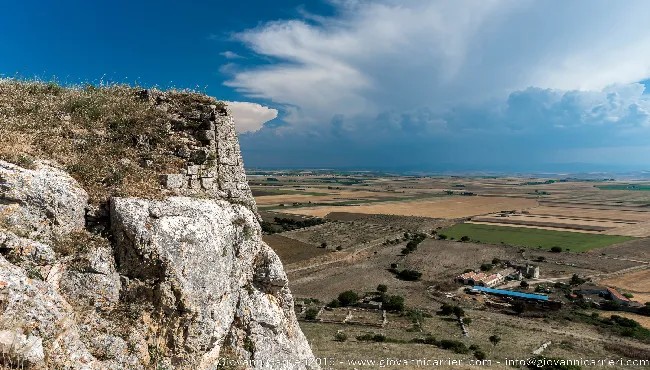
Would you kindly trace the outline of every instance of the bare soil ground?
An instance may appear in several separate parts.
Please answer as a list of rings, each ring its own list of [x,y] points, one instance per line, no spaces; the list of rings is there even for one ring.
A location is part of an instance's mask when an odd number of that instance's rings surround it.
[[[264,235],[263,240],[277,253],[284,265],[288,265],[331,253],[332,252],[322,248],[319,248],[315,245],[306,243],[277,234],[271,235]]]
[[[650,263],[650,238],[643,238],[601,248],[587,252],[588,253],[599,253],[604,254],[609,257],[613,257],[623,259],[636,260]]]
[[[503,210],[527,209],[536,206],[537,202],[533,199],[498,197],[456,196],[437,199],[382,203],[354,206],[342,206],[286,209],[284,212],[310,215],[323,217],[332,212],[341,212],[414,216],[437,218],[459,218],[485,214]]]
[[[650,302],[650,270],[642,270],[619,277],[606,280],[602,280],[598,283],[608,286],[619,288],[624,292],[629,292],[635,296],[631,299],[641,302],[641,303]]]

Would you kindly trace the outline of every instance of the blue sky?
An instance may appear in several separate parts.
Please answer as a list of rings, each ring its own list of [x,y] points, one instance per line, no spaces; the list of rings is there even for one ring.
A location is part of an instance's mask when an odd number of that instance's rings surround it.
[[[548,170],[579,162],[614,169],[650,169],[650,94],[645,90],[650,74],[650,2],[643,0],[612,1],[604,0],[426,0],[228,1],[115,1],[109,2],[24,0],[4,4],[0,19],[0,75],[57,77],[67,81],[115,80],[167,87],[198,88],[217,98],[230,101],[238,126],[246,166],[278,166],[437,169],[487,169]]]

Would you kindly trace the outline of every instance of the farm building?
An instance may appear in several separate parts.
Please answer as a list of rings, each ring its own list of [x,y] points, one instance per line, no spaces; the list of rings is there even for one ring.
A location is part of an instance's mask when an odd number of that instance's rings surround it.
[[[641,306],[640,302],[633,301],[624,296],[614,288],[590,284],[583,284],[573,291],[584,295],[597,295],[600,297],[608,298],[618,303],[623,306],[630,307],[634,307]]]
[[[495,289],[479,286],[475,286],[470,290],[474,293],[484,293],[515,298],[520,299],[539,301],[548,301],[549,299],[547,295],[537,294],[523,293],[514,291],[499,289]]]
[[[456,278],[458,282],[462,283],[466,285],[474,285],[487,287],[491,287],[496,286],[505,282],[507,276],[511,275],[515,271],[511,269],[507,269],[499,272],[490,274],[473,272],[468,272],[460,275]]]

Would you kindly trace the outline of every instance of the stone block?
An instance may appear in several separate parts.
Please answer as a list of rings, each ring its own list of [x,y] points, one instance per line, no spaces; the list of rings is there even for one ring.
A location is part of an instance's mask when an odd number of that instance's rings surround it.
[[[213,188],[215,180],[214,178],[202,178],[201,181],[201,187],[206,190],[209,190]]]
[[[201,187],[201,181],[198,179],[189,179],[188,184],[189,188],[195,190],[199,190]]]
[[[182,188],[185,183],[186,179],[185,175],[181,174],[164,174],[166,175],[161,175],[160,180],[162,185],[168,189],[175,189]]]
[[[200,168],[200,166],[198,165],[189,165],[187,168],[187,174],[190,175],[198,175]]]

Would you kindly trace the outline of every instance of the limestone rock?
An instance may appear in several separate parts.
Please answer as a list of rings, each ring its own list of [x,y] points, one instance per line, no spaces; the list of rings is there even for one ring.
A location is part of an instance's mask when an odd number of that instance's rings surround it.
[[[161,351],[171,358],[171,362],[186,368],[213,368],[221,350],[227,348],[247,359],[278,360],[276,369],[303,369],[313,356],[295,318],[292,298],[287,287],[287,280],[278,257],[261,239],[261,232],[255,214],[245,206],[227,202],[178,197],[173,197],[163,201],[115,198],[111,203],[111,223],[115,242],[118,271],[129,279],[125,297],[147,297],[159,313],[160,326],[167,328],[159,336],[166,339],[161,345]]]
[[[32,170],[23,168],[0,160],[0,216],[0,225],[13,231],[22,233],[29,238],[46,241],[51,239],[53,235],[67,233],[84,228],[85,222],[85,209],[88,199],[87,193],[81,188],[75,180],[66,173],[42,162],[37,162],[36,169]]]
[[[55,253],[49,245],[25,238],[19,237],[12,232],[0,230],[0,253],[4,254],[9,261],[15,264],[25,267],[28,265],[34,265],[43,266],[55,263]]]
[[[71,308],[63,298],[58,294],[53,286],[41,280],[29,278],[22,269],[9,263],[4,257],[0,256],[0,292],[4,309],[0,314],[1,329],[3,334],[2,342],[17,330],[23,333],[30,333],[25,338],[15,335],[12,339],[32,346],[29,351],[21,352],[25,361],[36,361],[39,366],[44,365],[48,368],[73,369],[100,369],[99,365],[80,340],[78,328],[75,322],[74,314]],[[47,355],[47,364],[42,364],[40,352],[40,347]]]
[[[42,338],[34,335],[27,336],[18,330],[0,330],[0,350],[6,360],[11,364],[29,368],[29,367],[42,364],[45,358],[43,347]]]

